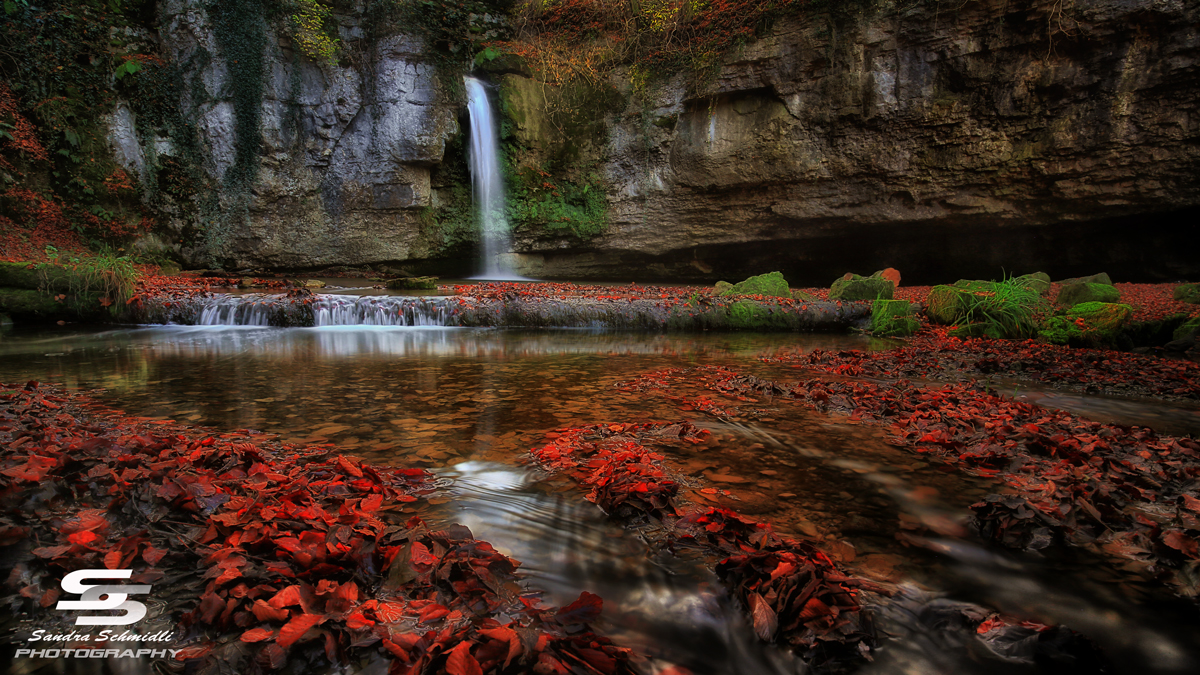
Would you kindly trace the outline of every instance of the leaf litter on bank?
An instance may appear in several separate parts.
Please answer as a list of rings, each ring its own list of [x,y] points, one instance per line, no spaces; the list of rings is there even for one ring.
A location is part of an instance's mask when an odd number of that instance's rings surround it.
[[[5,601],[12,612],[34,615],[55,602],[60,575],[77,568],[132,567],[134,582],[155,584],[155,595],[179,602],[178,638],[184,649],[175,657],[199,673],[338,666],[362,659],[387,659],[390,673],[632,673],[636,655],[590,630],[603,604],[587,592],[566,608],[544,607],[519,585],[518,565],[459,525],[431,532],[418,517],[395,523],[387,511],[390,504],[412,501],[430,490],[427,471],[374,466],[322,449],[273,444],[248,433],[209,434],[167,423],[148,424],[92,404],[83,395],[62,393],[34,383],[0,386],[0,540],[16,549]]]

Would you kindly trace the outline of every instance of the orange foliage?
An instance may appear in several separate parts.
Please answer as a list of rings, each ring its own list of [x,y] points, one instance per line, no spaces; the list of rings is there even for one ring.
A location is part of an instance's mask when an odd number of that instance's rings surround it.
[[[60,204],[26,188],[15,187],[0,193],[0,201],[6,202],[7,211],[17,215],[17,222],[0,214],[0,260],[9,261],[41,260],[45,258],[46,246],[53,246],[61,252],[85,252],[86,248],[79,236],[72,230]]]
[[[19,151],[37,160],[48,161],[49,157],[47,150],[38,139],[35,126],[19,113],[17,102],[6,83],[0,80],[0,120],[14,127],[7,132],[12,138],[0,138],[0,149]],[[12,169],[11,165],[2,157],[0,157],[0,167]]]

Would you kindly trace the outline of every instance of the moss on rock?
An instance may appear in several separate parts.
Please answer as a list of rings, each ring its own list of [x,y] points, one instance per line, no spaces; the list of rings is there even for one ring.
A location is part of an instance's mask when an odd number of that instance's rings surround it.
[[[1056,299],[1056,304],[1067,307],[1072,307],[1084,303],[1117,303],[1120,299],[1120,292],[1112,286],[1100,283],[1083,282],[1064,285]]]
[[[1066,285],[1078,283],[1091,283],[1112,286],[1113,282],[1107,273],[1102,272],[1092,275],[1061,280],[1059,283],[1065,286]]]
[[[966,306],[968,292],[955,286],[939,285],[932,288],[927,298],[925,312],[930,319],[936,323],[949,325],[955,323],[963,316]]]
[[[865,277],[858,275],[847,275],[833,282],[829,295],[829,299],[850,301],[883,299],[892,300],[894,291],[894,284],[890,280],[880,277]]]
[[[731,286],[723,291],[717,291],[720,296],[739,295],[755,295],[791,298],[791,292],[787,282],[780,272],[772,272],[754,276]]]
[[[102,302],[103,294],[98,292],[84,293],[58,299],[55,295],[35,290],[16,288],[0,288],[0,311],[18,319],[83,321],[110,321],[114,319],[119,308],[113,305],[106,309]]]
[[[1124,328],[1129,325],[1134,311],[1131,306],[1122,304],[1097,302],[1086,302],[1075,305],[1061,315],[1048,318],[1038,333],[1038,337],[1053,344],[1069,344],[1075,346],[1111,346],[1120,343]]]
[[[1189,284],[1183,284],[1176,287],[1173,292],[1173,299],[1192,304],[1200,304],[1200,283],[1191,283]]]
[[[430,276],[423,276],[419,277],[405,277],[393,279],[386,282],[386,288],[393,290],[435,290],[437,286],[438,277]]]
[[[1184,340],[1189,336],[1193,336],[1200,331],[1200,315],[1191,318],[1178,327],[1174,332],[1172,336],[1174,340]]]

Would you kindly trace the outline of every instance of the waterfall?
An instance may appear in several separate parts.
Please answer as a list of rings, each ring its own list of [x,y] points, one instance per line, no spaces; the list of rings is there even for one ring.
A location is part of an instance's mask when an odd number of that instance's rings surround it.
[[[511,249],[511,236],[505,210],[504,187],[498,159],[499,149],[497,128],[484,84],[480,80],[470,77],[464,77],[467,94],[470,123],[470,146],[468,160],[472,180],[473,198],[481,226],[482,252],[481,269],[475,279],[501,280],[525,280],[516,274],[509,261],[501,257]]]

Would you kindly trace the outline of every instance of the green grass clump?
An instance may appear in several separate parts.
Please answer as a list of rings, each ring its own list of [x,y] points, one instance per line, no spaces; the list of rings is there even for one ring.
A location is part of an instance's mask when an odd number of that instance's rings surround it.
[[[986,324],[985,335],[1007,339],[1026,339],[1035,336],[1039,330],[1035,314],[1045,306],[1039,293],[1013,277],[1000,282],[976,282],[987,286],[974,285],[958,297],[959,306],[958,317],[953,324],[956,328],[976,324]]]
[[[909,301],[903,300],[890,300],[878,299],[872,303],[871,332],[878,337],[908,337],[920,329],[920,322],[913,315]]]

